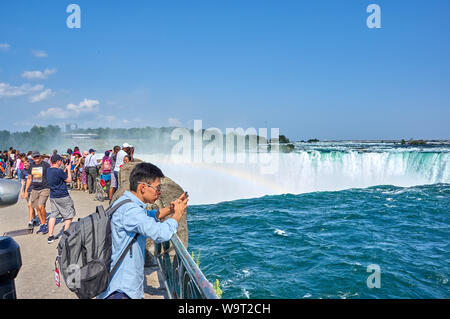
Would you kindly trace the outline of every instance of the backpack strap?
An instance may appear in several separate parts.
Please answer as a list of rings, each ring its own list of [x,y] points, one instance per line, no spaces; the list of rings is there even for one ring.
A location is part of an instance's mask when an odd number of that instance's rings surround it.
[[[111,271],[110,272],[109,276],[109,280],[110,282],[115,273],[117,269],[134,243],[137,241],[137,237],[140,235],[137,233],[136,234],[127,246],[121,255]]]
[[[105,215],[105,210],[103,206],[99,205],[100,206],[96,206],[96,213],[100,215]]]
[[[130,242],[122,253],[118,260],[111,271],[110,272],[109,276],[109,280],[110,282],[112,278],[120,264],[123,260],[128,252],[136,241],[139,234],[137,232],[136,234]],[[108,215],[110,218],[117,210],[117,209],[127,203],[132,202],[130,199],[125,199],[113,207],[112,208]],[[108,211],[111,207],[111,206],[106,210]]]
[[[117,210],[119,208],[125,204],[128,203],[133,202],[129,199],[125,199],[117,204],[118,205],[113,206],[113,204],[107,208],[109,209],[105,210],[108,212],[108,216],[111,217]],[[108,210],[112,209],[111,210],[111,211]]]

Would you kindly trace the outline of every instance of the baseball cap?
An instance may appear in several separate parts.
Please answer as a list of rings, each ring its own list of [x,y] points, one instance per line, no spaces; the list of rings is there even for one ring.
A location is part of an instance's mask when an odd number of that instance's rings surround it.
[[[51,159],[51,161],[53,164],[60,160],[62,160],[62,157],[60,155],[56,154],[54,155],[52,155],[50,161]]]
[[[131,146],[127,143],[124,143],[123,146],[123,148],[126,148]]]
[[[33,151],[32,154],[33,159],[35,157],[40,157],[41,155],[39,151]]]
[[[90,150],[89,148],[89,153],[96,152],[96,150],[95,150],[91,148]]]

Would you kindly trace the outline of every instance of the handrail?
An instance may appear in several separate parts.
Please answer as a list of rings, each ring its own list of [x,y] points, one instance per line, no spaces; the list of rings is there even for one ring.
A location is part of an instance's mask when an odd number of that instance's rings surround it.
[[[164,276],[166,289],[170,299],[219,299],[210,283],[196,264],[176,234],[174,234],[170,241],[158,244],[155,243],[155,254],[160,270]],[[169,256],[172,251],[176,252],[173,256]]]

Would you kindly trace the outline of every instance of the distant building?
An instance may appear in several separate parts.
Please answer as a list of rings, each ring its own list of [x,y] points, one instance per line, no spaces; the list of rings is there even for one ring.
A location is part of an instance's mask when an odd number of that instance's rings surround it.
[[[74,133],[78,130],[78,125],[74,123],[64,123],[62,126],[63,135],[65,138],[74,139],[95,139],[99,137],[98,134],[92,133]]]
[[[94,139],[99,138],[98,134],[90,133],[66,133],[63,135],[65,138],[78,139]]]
[[[68,133],[72,132],[74,130],[78,129],[78,125],[73,123],[65,123],[62,128],[63,132]]]

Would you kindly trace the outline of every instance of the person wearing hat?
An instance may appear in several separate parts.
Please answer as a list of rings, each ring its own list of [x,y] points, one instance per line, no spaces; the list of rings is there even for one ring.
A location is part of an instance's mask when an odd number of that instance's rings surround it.
[[[73,169],[71,169],[72,171],[72,179],[75,184],[76,184],[77,190],[81,190],[81,170],[80,172],[81,164],[81,160],[82,156],[80,152],[78,151],[73,152],[74,158],[71,163],[72,163]]]
[[[34,151],[32,154],[33,162],[30,163],[28,170],[27,169],[28,174],[24,197],[27,198],[28,196],[28,190],[31,185],[31,190],[30,201],[33,209],[37,209],[38,214],[41,224],[40,229],[35,233],[40,233],[45,234],[49,231],[46,222],[46,213],[45,206],[47,201],[50,194],[50,190],[47,179],[47,171],[50,166],[48,163],[43,161],[41,155],[39,151]],[[31,219],[28,224],[28,227],[33,227],[33,223]]]
[[[130,146],[128,143],[124,143],[121,150],[117,153],[116,163],[114,169],[114,174],[118,185],[119,183],[118,174],[120,170],[120,167],[123,165],[124,161],[124,157],[128,155],[128,153]]]
[[[88,185],[89,194],[92,194],[96,192],[96,188],[97,168],[97,160],[95,154],[96,150],[90,148],[89,153],[89,154],[86,158],[85,163]]]
[[[51,156],[51,167],[47,169],[47,178],[50,189],[50,195],[51,213],[49,217],[48,228],[48,235],[49,233],[48,242],[49,244],[55,241],[53,234],[56,218],[62,218],[65,223],[64,230],[66,231],[69,227],[75,215],[74,203],[69,194],[66,183],[72,183],[72,177],[70,167],[70,162],[66,164],[64,170],[60,169],[63,158],[57,154]]]

